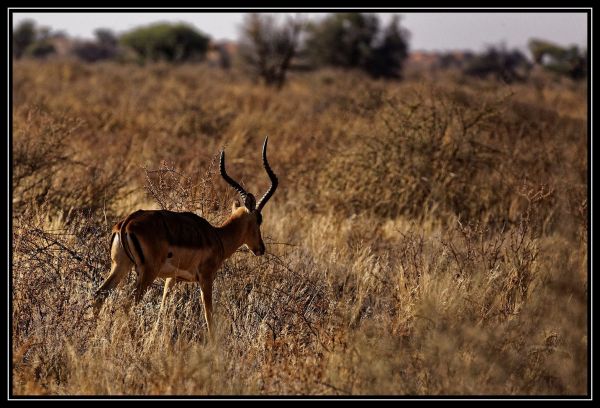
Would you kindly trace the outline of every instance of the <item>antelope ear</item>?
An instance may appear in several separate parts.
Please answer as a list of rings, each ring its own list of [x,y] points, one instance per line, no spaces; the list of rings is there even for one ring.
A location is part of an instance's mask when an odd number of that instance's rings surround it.
[[[240,206],[240,204],[239,199],[238,201],[237,199],[233,201],[231,210],[232,212],[232,213],[236,211]]]

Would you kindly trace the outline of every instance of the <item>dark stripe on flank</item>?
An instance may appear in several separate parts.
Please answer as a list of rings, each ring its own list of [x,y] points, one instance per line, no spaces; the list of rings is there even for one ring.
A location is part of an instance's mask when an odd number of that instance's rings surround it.
[[[142,265],[145,261],[142,249],[140,244],[139,241],[134,233],[130,233],[130,236],[132,240],[137,253],[140,259]]]
[[[135,262],[128,244],[127,237],[127,233],[125,232],[127,224],[137,215],[142,211],[138,210],[128,216],[123,220],[119,230],[120,237],[121,243],[126,254],[131,261],[135,264]]]
[[[120,234],[120,238],[122,246],[126,254],[131,261],[135,264],[135,261],[130,251],[127,240],[127,233],[125,232],[121,232]]]
[[[113,232],[110,237],[109,248],[112,249],[112,246],[116,232]]]

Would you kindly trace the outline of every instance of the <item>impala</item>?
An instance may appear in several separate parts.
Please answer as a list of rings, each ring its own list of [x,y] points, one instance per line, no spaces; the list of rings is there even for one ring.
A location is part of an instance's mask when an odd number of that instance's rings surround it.
[[[262,210],[274,193],[278,185],[278,180],[268,163],[266,154],[268,138],[265,138],[262,151],[263,164],[272,184],[262,198],[256,203],[255,197],[244,189],[225,172],[225,151],[220,154],[220,173],[224,180],[240,194],[244,206],[233,205],[231,215],[220,227],[215,227],[203,218],[189,212],[174,212],[166,210],[137,210],[113,226],[111,237],[111,273],[96,292],[96,310],[101,306],[108,292],[116,287],[134,266],[137,273],[134,302],[138,303],[154,280],[158,278],[165,278],[164,290],[159,312],[160,317],[168,291],[178,281],[199,282],[209,336],[213,334],[212,303],[212,289],[216,273],[224,261],[243,245],[247,246],[256,256],[265,254],[265,245],[261,236]]]

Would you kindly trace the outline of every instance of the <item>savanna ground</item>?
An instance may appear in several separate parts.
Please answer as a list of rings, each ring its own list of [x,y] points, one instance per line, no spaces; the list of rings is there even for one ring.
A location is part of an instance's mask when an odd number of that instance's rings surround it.
[[[189,395],[222,394],[411,395],[579,395],[587,393],[588,154],[586,85],[539,76],[527,84],[511,84],[446,75],[395,82],[376,81],[351,72],[325,71],[292,75],[287,86],[279,92],[256,85],[238,74],[196,65],[130,65],[16,61],[13,66],[12,392],[16,395]],[[157,333],[152,331],[162,294],[162,281],[156,281],[141,303],[126,311],[136,274],[111,294],[96,321],[90,308],[93,293],[110,270],[109,237],[111,225],[135,209],[162,208],[193,211],[217,225],[226,218],[235,194],[217,174],[218,151],[226,145],[229,173],[258,196],[268,188],[268,178],[260,163],[260,147],[265,135],[269,136],[269,160],[281,183],[265,210],[262,228],[268,254],[259,258],[242,249],[226,262],[215,282],[216,343],[208,343],[198,284],[177,284],[167,302],[166,318]]]

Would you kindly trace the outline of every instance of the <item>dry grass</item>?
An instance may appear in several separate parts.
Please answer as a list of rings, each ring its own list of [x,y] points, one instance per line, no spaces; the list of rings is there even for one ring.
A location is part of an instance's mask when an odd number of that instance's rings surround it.
[[[206,395],[210,394],[419,395],[580,395],[588,393],[587,270],[587,148],[586,86],[538,80],[535,86],[446,78],[411,80],[400,83],[373,81],[354,73],[325,71],[294,76],[280,93],[257,86],[234,74],[196,66],[135,66],[16,61],[13,73],[13,151],[12,392],[16,395]],[[208,344],[198,285],[178,284],[168,301],[165,322],[153,333],[162,288],[157,281],[141,303],[126,312],[133,279],[110,295],[97,321],[91,317],[92,294],[109,270],[108,232],[117,219],[138,208],[167,208],[193,211],[215,223],[223,222],[234,195],[215,173],[215,156],[224,144],[231,159],[228,171],[259,195],[269,183],[258,158],[262,137],[270,135],[270,161],[280,180],[280,187],[265,211],[263,231],[268,254],[257,258],[242,249],[226,262],[214,285],[218,341]]]

